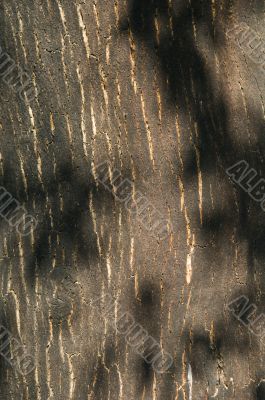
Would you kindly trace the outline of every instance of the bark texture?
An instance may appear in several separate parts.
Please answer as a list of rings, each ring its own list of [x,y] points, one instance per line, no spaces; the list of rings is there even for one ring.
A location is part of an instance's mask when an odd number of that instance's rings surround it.
[[[23,237],[1,219],[0,323],[23,343],[36,362],[36,369],[25,377],[19,373],[0,357],[0,400],[148,400],[265,399],[261,380],[265,378],[264,345],[227,310],[227,303],[242,293],[257,305],[260,314],[265,310],[265,274],[264,267],[265,213],[240,187],[232,184],[224,170],[243,158],[264,178],[264,115],[265,75],[240,47],[226,37],[225,31],[237,23],[246,22],[265,42],[264,20],[265,4],[259,0],[114,0],[2,0],[0,7],[0,45],[31,78],[38,91],[34,101],[26,102],[4,82],[0,80],[0,163],[1,183],[39,222],[32,236]],[[144,194],[171,223],[170,235],[164,240],[151,236],[133,215],[97,179],[94,166],[106,160],[134,183],[134,189]],[[126,342],[124,336],[117,333],[101,308],[92,304],[98,297],[108,293],[147,330],[174,359],[173,365],[163,374],[156,373]]]

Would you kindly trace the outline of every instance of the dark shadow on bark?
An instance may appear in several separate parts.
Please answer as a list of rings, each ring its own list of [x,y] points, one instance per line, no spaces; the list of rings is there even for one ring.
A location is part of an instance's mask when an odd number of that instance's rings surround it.
[[[257,400],[261,400],[265,399],[265,382],[261,382],[258,386],[257,391]]]
[[[261,210],[260,205],[254,202],[241,188],[233,186],[225,172],[226,168],[243,159],[259,172],[260,177],[265,177],[265,168],[262,156],[265,150],[264,139],[264,122],[262,114],[257,117],[255,110],[248,110],[255,127],[255,134],[259,140],[257,146],[253,147],[254,155],[251,146],[242,146],[234,141],[228,126],[228,120],[230,112],[221,88],[217,88],[211,77],[211,71],[196,42],[194,30],[194,25],[203,32],[211,46],[208,53],[226,45],[225,29],[229,28],[231,11],[234,5],[233,0],[223,2],[215,6],[216,18],[213,24],[212,1],[172,2],[165,0],[155,0],[146,2],[139,0],[128,1],[129,9],[128,19],[121,20],[120,27],[121,34],[125,34],[130,29],[139,46],[143,46],[155,56],[165,85],[160,89],[169,107],[173,105],[190,116],[190,124],[187,128],[187,136],[192,132],[192,141],[194,149],[184,160],[184,168],[183,179],[186,186],[196,183],[198,172],[198,153],[200,158],[200,169],[203,177],[218,177],[222,183],[222,195],[228,199],[229,207],[223,208],[217,207],[203,215],[203,222],[199,229],[201,235],[207,243],[220,243],[220,248],[226,238],[231,236],[230,232],[236,227],[237,241],[247,242],[248,286],[245,294],[254,302],[257,301],[257,288],[255,282],[254,259],[264,263],[265,215]],[[207,363],[207,357],[219,357],[221,345],[225,342],[225,348],[232,352],[239,351],[244,353],[250,345],[247,330],[238,343],[233,340],[238,321],[231,319],[229,330],[216,338],[215,347],[211,349],[207,339],[195,334],[193,346],[201,345],[208,349],[205,359]],[[259,1],[254,4],[256,15],[262,12],[264,5]],[[217,323],[217,332],[222,332],[224,323],[221,318]],[[261,309],[265,307],[265,296],[259,302]],[[264,274],[261,283],[263,294],[265,287],[265,277]],[[194,216],[200,226],[199,211]],[[241,5],[251,11],[246,1]],[[155,18],[158,22],[159,34],[155,24]],[[259,344],[253,339],[255,346]],[[224,25],[218,20],[225,21]]]

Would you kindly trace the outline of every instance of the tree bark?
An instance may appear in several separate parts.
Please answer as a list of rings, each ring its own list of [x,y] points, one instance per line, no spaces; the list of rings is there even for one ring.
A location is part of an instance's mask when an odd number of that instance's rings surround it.
[[[265,376],[263,341],[229,310],[228,304],[241,295],[255,305],[257,316],[265,312],[264,232],[265,215],[259,204],[227,176],[226,169],[243,159],[265,179],[264,154],[264,72],[228,32],[244,22],[265,42],[263,23],[264,2],[242,0],[122,1],[2,0],[0,8],[0,46],[31,79],[31,98],[0,78],[1,185],[37,220],[37,227],[26,237],[1,218],[1,298],[0,323],[22,344],[34,360],[35,368],[28,374],[21,373],[0,356],[0,398],[4,400],[117,400],[148,400],[265,399],[262,380]],[[136,211],[117,198],[113,185],[105,185],[96,168],[105,161],[108,165],[109,180],[116,168],[132,185],[134,195],[138,192],[150,202],[158,216],[167,221],[167,236],[154,235],[142,224]],[[173,359],[173,363],[161,374],[140,355],[116,326],[118,312],[128,313]],[[105,294],[113,298],[112,310],[108,313]]]

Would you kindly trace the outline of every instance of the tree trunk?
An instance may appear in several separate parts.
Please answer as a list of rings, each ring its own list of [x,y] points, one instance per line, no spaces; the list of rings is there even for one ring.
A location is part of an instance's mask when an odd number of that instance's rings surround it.
[[[0,41],[2,57],[10,56],[19,78],[0,65],[0,122],[1,144],[0,153],[1,185],[26,211],[23,217],[32,215],[38,226],[19,228],[6,217],[1,219],[1,299],[0,322],[4,333],[0,337],[2,354],[6,337],[11,356],[0,356],[0,398],[4,400],[148,400],[265,399],[262,380],[265,376],[264,344],[254,328],[250,313],[240,317],[235,301],[240,296],[250,304],[256,318],[265,313],[265,279],[264,264],[265,214],[250,188],[240,186],[233,173],[225,171],[243,159],[259,178],[265,178],[264,153],[264,71],[237,36],[244,23],[252,30],[243,33],[265,41],[263,18],[265,7],[262,1],[230,0],[149,0],[111,1],[1,0]],[[11,337],[23,346],[33,365],[23,365]],[[125,326],[131,320],[136,333],[145,332],[140,345]],[[157,353],[152,350],[148,359],[146,337],[155,341]],[[128,197],[120,189],[125,179],[129,188]],[[30,80],[22,88],[22,72]],[[163,356],[163,362],[155,361],[158,354]]]

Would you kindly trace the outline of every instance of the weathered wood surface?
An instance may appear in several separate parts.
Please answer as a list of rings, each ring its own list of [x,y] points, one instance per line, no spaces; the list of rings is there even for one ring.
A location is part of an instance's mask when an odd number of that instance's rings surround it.
[[[247,22],[264,40],[264,2],[239,0],[134,1],[64,0],[2,0],[0,8],[0,45],[31,77],[38,90],[38,96],[29,106],[1,80],[0,86],[1,182],[38,220],[38,227],[30,237],[22,237],[1,220],[1,323],[23,342],[36,361],[36,369],[27,376],[20,375],[0,357],[0,400],[75,400],[96,399],[146,400],[265,399],[257,385],[265,377],[264,345],[233,317],[226,308],[227,302],[243,292],[257,305],[260,313],[265,309],[264,239],[265,215],[258,204],[228,179],[225,169],[243,158],[264,177],[264,75],[242,50],[225,36],[226,29],[241,21]],[[174,365],[165,374],[157,374],[133,351],[113,328],[110,319],[103,317],[100,308],[92,307],[92,301],[108,292],[174,357]],[[171,223],[173,228],[168,238],[162,241],[148,234],[126,208],[94,178],[93,166],[105,160],[122,171],[123,177],[133,180],[135,190],[140,190]]]

